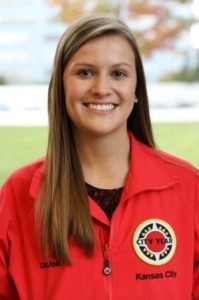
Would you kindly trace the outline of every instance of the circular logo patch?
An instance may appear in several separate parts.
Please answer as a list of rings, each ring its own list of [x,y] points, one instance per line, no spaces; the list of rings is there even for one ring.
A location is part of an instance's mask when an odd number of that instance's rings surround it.
[[[157,265],[157,266],[165,264],[170,261],[174,254],[176,249],[176,238],[175,233],[170,225],[164,221],[159,219],[148,219],[140,224],[136,229],[132,241],[134,249],[139,258],[145,262],[151,265]]]

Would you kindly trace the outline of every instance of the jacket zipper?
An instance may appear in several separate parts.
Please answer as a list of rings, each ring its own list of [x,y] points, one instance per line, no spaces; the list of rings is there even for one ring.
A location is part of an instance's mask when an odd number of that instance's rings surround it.
[[[105,244],[104,247],[104,267],[103,271],[104,275],[109,276],[112,272],[110,260],[109,253],[109,249],[108,244]]]
[[[110,256],[109,247],[107,243],[105,243],[104,246],[104,262],[103,271],[105,283],[105,292],[106,298],[107,300],[111,300],[112,298],[111,281],[112,268],[111,267]]]

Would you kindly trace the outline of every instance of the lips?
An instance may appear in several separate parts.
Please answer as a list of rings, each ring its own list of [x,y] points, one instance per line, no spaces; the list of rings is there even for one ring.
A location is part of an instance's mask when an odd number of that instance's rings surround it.
[[[111,103],[101,104],[89,103],[84,104],[89,108],[94,110],[101,111],[110,111],[114,109],[117,105]]]

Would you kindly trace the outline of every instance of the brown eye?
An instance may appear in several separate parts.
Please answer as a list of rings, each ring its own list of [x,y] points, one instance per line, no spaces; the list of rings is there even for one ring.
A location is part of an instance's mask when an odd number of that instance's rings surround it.
[[[90,70],[86,69],[82,69],[78,71],[78,75],[84,78],[88,78],[92,76],[93,74],[94,73]]]
[[[125,72],[120,70],[116,70],[114,71],[113,71],[112,75],[116,78],[118,78],[119,79],[127,76]]]

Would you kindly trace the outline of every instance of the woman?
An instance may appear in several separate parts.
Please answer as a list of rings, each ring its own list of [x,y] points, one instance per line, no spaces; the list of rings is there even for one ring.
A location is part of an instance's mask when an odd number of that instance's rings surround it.
[[[49,91],[49,142],[45,160],[40,160],[22,168],[11,175],[2,188],[0,202],[0,299],[47,299],[96,300],[109,299],[118,300],[145,299],[180,300],[199,299],[199,175],[197,170],[185,162],[155,149],[155,145],[151,128],[145,79],[141,60],[136,42],[129,28],[121,21],[114,17],[97,15],[83,18],[74,23],[63,35],[58,46]]]

